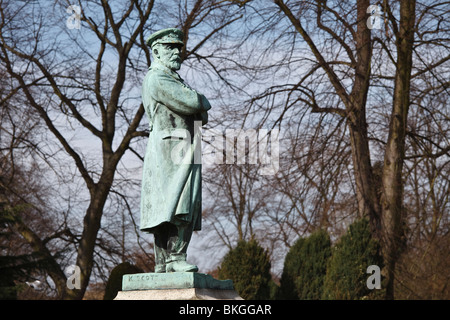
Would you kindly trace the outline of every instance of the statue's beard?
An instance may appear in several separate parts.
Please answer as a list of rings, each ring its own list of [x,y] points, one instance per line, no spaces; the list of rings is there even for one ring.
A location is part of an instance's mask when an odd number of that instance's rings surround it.
[[[175,71],[179,70],[181,66],[181,62],[180,59],[174,59],[176,60],[162,61],[162,62],[166,67],[172,70],[176,70]]]

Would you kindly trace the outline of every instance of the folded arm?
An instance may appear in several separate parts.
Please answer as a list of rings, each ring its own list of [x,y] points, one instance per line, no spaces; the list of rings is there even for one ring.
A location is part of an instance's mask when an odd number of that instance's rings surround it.
[[[207,99],[201,94],[190,88],[178,80],[164,73],[162,73],[157,75],[150,81],[148,89],[155,100],[163,104],[173,111],[185,115],[190,115],[207,112],[211,107]]]

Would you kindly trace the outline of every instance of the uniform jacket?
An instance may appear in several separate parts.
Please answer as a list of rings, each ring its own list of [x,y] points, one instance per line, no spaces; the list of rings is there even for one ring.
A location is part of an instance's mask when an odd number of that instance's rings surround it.
[[[205,124],[207,120],[207,112],[211,107],[207,99],[201,94],[186,85],[177,73],[159,63],[155,60],[144,78],[142,93],[143,104],[150,123],[150,133],[144,160],[141,196],[141,206],[140,229],[149,232],[154,232],[154,228],[164,222],[170,222],[176,224],[180,222],[192,222],[195,230],[201,230],[201,163],[194,160],[194,153],[200,149],[200,140],[199,131],[195,129],[194,124]]]

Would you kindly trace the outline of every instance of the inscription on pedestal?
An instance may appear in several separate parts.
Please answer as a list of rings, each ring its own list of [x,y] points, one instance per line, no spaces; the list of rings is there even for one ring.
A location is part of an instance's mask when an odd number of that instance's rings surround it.
[[[175,272],[171,273],[146,273],[123,275],[122,288],[123,291],[138,290],[170,289],[176,289],[197,288],[206,289],[229,290],[234,290],[232,280],[219,280],[215,279],[210,275],[200,273],[186,272]]]
[[[146,274],[140,274],[124,275],[127,277],[127,281],[131,282],[132,281],[151,281],[154,279],[154,275],[152,274],[148,273]]]

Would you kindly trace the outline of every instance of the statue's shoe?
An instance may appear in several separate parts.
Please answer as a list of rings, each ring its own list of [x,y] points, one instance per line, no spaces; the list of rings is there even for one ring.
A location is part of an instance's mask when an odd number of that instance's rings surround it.
[[[166,271],[166,265],[164,264],[156,264],[155,267],[155,273],[165,273]]]
[[[176,261],[170,262],[166,264],[166,272],[196,272],[198,271],[198,267],[194,265],[189,264],[185,261],[181,260],[183,261]]]

